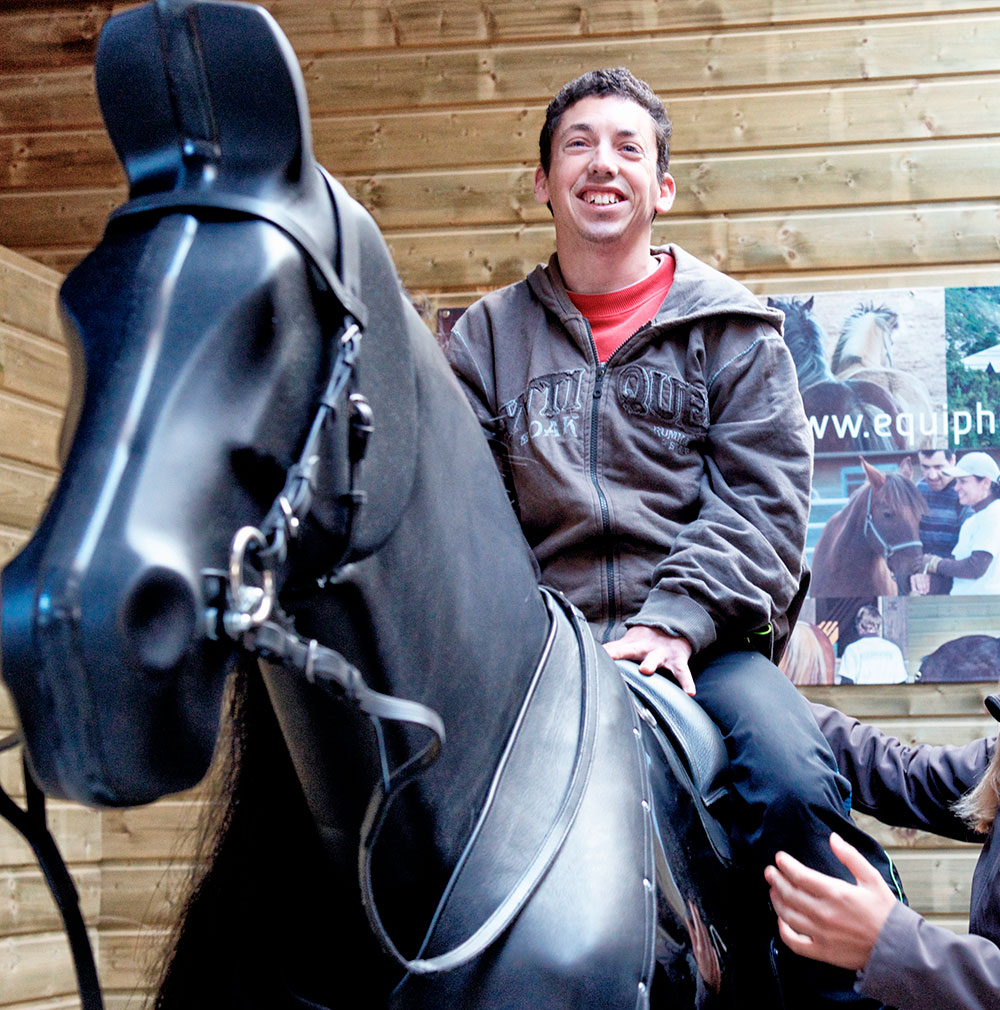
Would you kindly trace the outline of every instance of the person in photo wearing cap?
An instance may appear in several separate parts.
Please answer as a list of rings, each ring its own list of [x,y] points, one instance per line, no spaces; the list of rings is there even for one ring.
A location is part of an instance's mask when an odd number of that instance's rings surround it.
[[[923,573],[918,573],[911,578],[911,590],[919,596],[929,591],[929,575],[935,573],[952,578],[951,595],[1000,595],[1000,466],[985,452],[975,451],[963,455],[957,463],[943,471],[946,476],[953,477],[960,504],[971,507],[971,513],[962,524],[952,559],[926,553],[923,558]]]
[[[881,877],[853,847],[836,835],[829,837],[832,851],[856,879],[854,885],[812,870],[782,851],[765,873],[783,941],[798,954],[857,972],[856,991],[900,1010],[995,1010],[1000,1004],[1000,834],[997,830],[997,810],[1000,799],[1000,754],[993,736],[964,745],[911,747],[832,708],[812,703],[813,712],[837,759],[838,767],[853,787],[853,808],[872,815],[886,824],[929,831],[946,837],[983,844],[972,882],[969,933],[963,936],[929,922],[896,899]],[[986,698],[987,711],[1000,722],[1000,695]]]

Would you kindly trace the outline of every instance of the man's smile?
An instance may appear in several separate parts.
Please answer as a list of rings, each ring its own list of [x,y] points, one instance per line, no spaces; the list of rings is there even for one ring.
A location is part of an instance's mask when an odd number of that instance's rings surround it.
[[[625,198],[616,192],[605,191],[585,190],[581,195],[582,200],[590,205],[603,206],[616,204],[624,201]]]

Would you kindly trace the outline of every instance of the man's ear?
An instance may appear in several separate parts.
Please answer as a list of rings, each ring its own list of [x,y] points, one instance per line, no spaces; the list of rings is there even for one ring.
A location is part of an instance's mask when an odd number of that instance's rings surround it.
[[[542,165],[540,163],[536,168],[534,178],[534,195],[537,202],[544,204],[548,204],[550,200],[548,186],[547,175]]]
[[[660,195],[655,204],[655,209],[657,213],[666,213],[672,206],[675,198],[676,190],[675,181],[669,173],[665,173],[664,177],[660,185]]]

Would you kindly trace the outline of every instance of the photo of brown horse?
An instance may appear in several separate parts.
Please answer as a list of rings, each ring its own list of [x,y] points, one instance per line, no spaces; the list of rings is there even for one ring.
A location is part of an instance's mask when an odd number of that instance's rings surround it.
[[[814,598],[906,595],[910,588],[910,577],[916,570],[923,553],[919,535],[919,523],[928,506],[908,476],[900,472],[884,473],[861,458],[866,480],[851,496],[847,504],[826,523],[813,554],[810,595]]]

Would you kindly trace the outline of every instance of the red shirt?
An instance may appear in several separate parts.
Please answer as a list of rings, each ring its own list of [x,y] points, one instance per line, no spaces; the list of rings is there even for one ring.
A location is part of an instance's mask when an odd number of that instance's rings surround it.
[[[666,296],[673,281],[675,265],[673,256],[665,255],[656,270],[645,278],[636,283],[618,291],[595,294],[585,294],[568,291],[569,297],[575,306],[589,322],[596,346],[599,361],[605,362],[619,346],[653,318]]]

